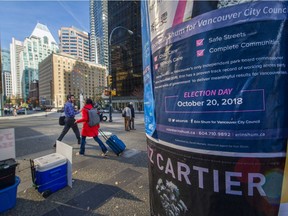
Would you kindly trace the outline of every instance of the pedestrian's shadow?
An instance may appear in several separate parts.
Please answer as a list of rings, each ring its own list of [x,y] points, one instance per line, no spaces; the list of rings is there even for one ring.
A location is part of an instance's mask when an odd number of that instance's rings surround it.
[[[24,216],[67,216],[90,215],[95,215],[100,216],[109,215],[109,209],[107,209],[107,213],[97,213],[97,209],[106,204],[112,198],[116,197],[124,199],[133,201],[142,202],[141,200],[129,193],[114,185],[97,183],[85,181],[77,179],[73,184],[73,188],[67,187],[53,193],[45,199],[41,195],[36,189],[32,188],[27,189],[25,192],[19,192],[22,194],[17,198],[15,207],[0,215],[3,216],[19,215]]]
[[[126,148],[125,151],[118,156],[108,147],[109,152],[106,158],[105,156],[104,159],[113,160],[117,161],[121,163],[126,163],[131,164],[135,167],[140,167],[147,168],[147,152],[145,151],[138,150],[134,149],[130,149]],[[101,151],[100,147],[95,144],[89,144],[87,143],[85,147],[86,147],[85,157],[90,158],[96,158],[103,159],[103,157],[100,153]],[[74,147],[73,150],[79,151],[79,147]]]

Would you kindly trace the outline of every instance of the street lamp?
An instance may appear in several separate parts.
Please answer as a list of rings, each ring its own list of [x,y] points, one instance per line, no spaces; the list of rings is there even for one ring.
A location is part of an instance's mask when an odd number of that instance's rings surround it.
[[[116,30],[121,28],[125,30],[130,34],[128,35],[133,35],[133,31],[130,30],[122,26],[118,26],[114,28],[111,32],[109,38],[109,75],[112,76],[112,72],[111,68],[112,70],[111,63],[111,40],[112,36],[115,31]],[[112,92],[111,94],[112,86],[112,82],[109,86],[110,91],[109,100],[109,122],[112,122]]]

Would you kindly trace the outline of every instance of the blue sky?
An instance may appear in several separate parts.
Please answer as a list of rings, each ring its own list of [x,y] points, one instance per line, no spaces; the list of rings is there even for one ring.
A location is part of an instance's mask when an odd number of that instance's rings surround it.
[[[57,43],[59,42],[57,31],[62,27],[67,27],[74,26],[89,33],[89,0],[82,0],[58,1],[54,0],[46,1],[41,0],[27,1],[0,0],[0,27],[1,45],[3,49],[8,49],[13,37],[18,40],[23,41],[27,37],[29,37],[38,22],[47,26]]]

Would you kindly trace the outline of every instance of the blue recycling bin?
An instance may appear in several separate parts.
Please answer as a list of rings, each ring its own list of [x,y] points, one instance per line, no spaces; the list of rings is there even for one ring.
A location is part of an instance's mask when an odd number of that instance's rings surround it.
[[[15,176],[15,184],[13,185],[0,190],[0,213],[2,213],[12,208],[16,205],[17,191],[18,186],[20,183],[20,178],[17,176]]]

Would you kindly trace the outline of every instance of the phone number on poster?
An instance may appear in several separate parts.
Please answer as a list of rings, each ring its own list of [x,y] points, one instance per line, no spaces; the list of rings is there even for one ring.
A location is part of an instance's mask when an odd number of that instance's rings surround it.
[[[211,132],[204,131],[200,131],[199,130],[198,135],[205,136],[212,136],[216,137],[216,136],[220,137],[218,136],[225,137],[229,137],[233,135],[229,132],[219,132],[209,131]]]

